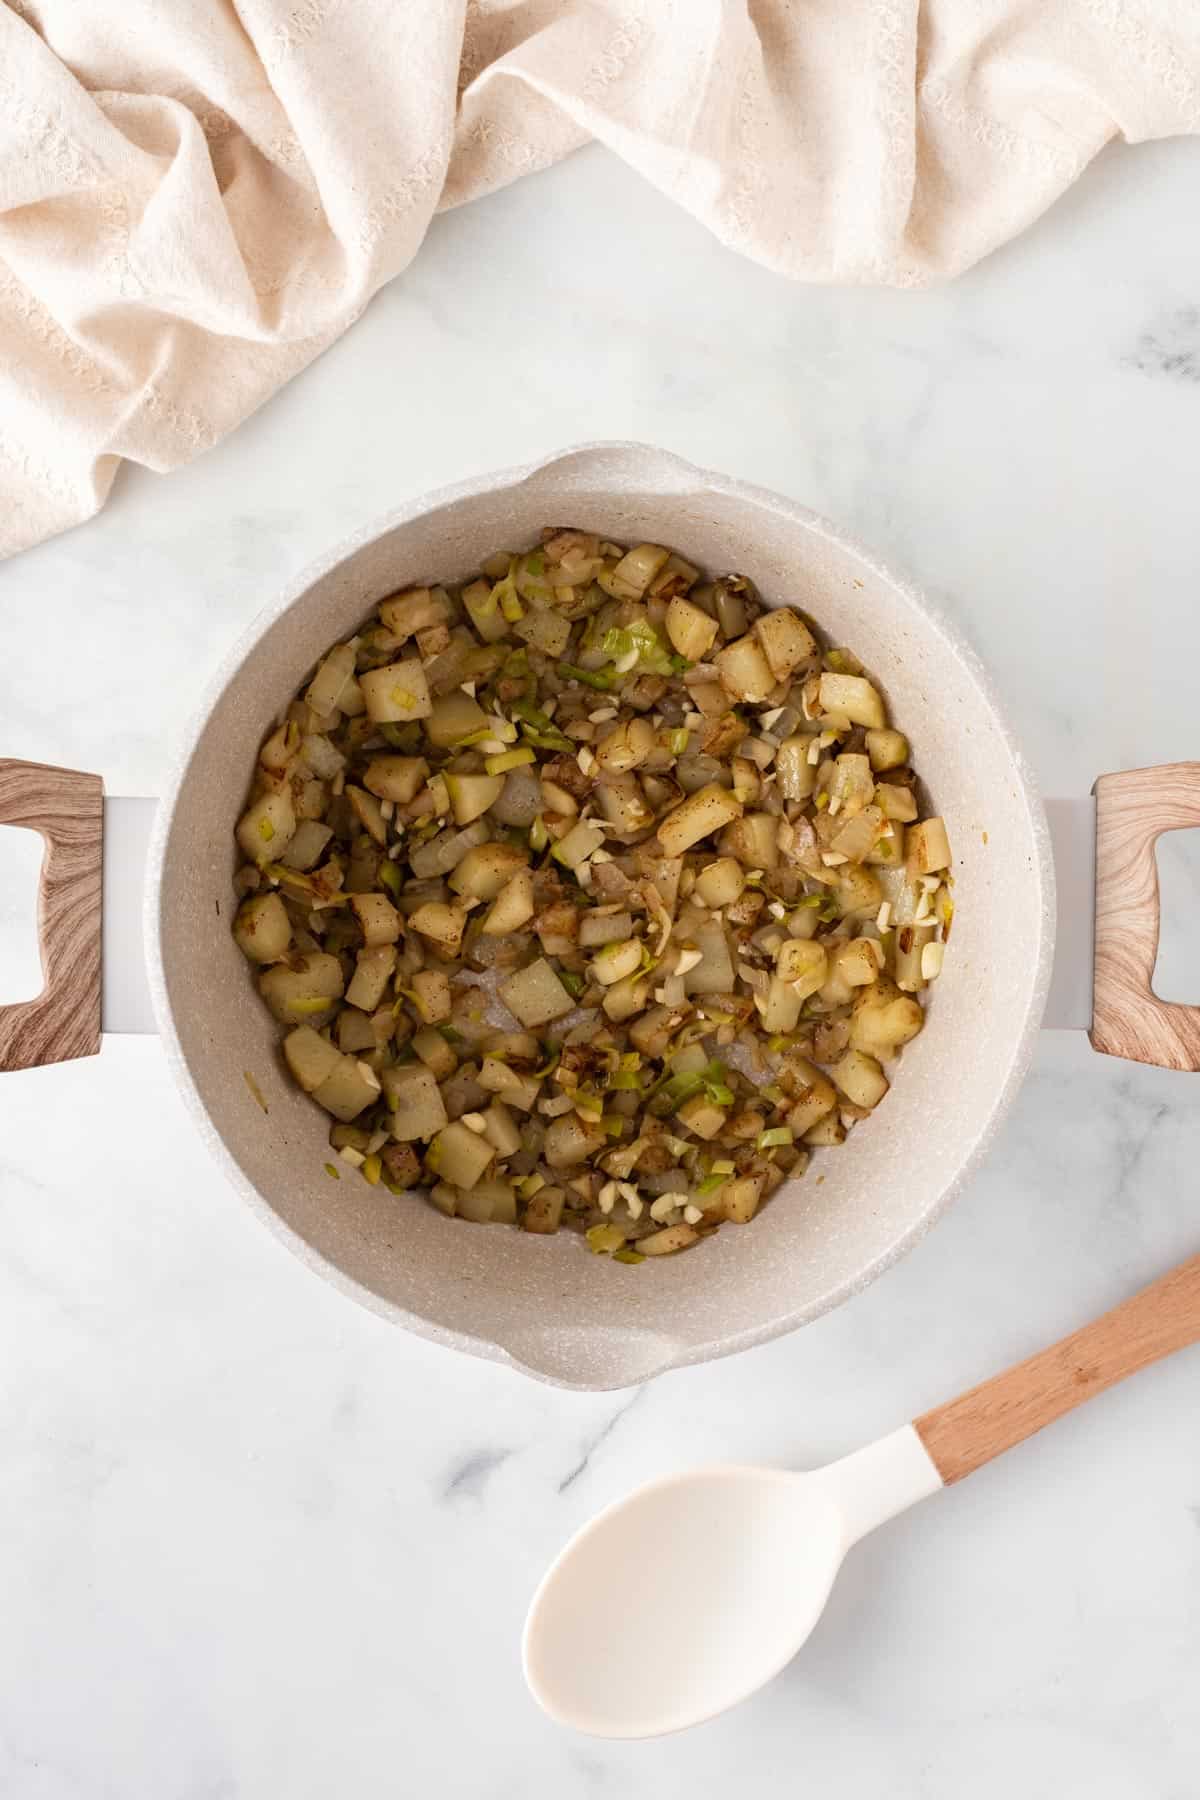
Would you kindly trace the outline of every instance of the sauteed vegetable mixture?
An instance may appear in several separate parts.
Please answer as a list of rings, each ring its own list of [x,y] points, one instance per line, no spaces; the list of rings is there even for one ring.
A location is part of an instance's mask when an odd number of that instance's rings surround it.
[[[906,737],[890,725],[881,693],[848,648],[823,648],[812,622],[792,606],[766,608],[745,576],[709,580],[680,554],[646,542],[627,549],[582,530],[552,529],[536,549],[495,555],[461,588],[412,587],[386,598],[354,638],[332,646],[262,746],[238,840],[236,942],[254,965],[292,1076],[330,1116],[337,1161],[398,1195],[419,1187],[445,1215],[543,1234],[574,1226],[592,1249],[627,1263],[688,1248],[726,1223],[746,1224],[779,1183],[803,1174],[813,1148],[837,1145],[888,1093],[888,1066],[923,1026],[922,991],[939,974],[953,913],[950,847],[942,819],[924,816]]]

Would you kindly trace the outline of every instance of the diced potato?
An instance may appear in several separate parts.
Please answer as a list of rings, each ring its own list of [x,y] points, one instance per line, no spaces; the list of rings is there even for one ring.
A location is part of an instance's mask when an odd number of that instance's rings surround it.
[[[727,827],[721,836],[720,847],[732,855],[745,869],[773,870],[779,863],[778,838],[779,819],[766,811],[747,814]]]
[[[535,765],[527,764],[511,769],[502,779],[503,785],[501,794],[491,807],[493,817],[502,824],[524,829],[529,827],[543,808],[544,800],[540,775]]]
[[[424,735],[435,748],[448,749],[487,727],[487,716],[477,701],[458,688],[435,701],[423,727]]]
[[[644,1009],[651,994],[650,981],[644,977],[629,975],[605,989],[602,1005],[606,1017],[614,1023],[620,1023],[632,1018]]]
[[[516,1153],[521,1147],[520,1130],[507,1106],[497,1098],[489,1105],[483,1115],[485,1123],[485,1135],[496,1150],[498,1158],[506,1158]]]
[[[911,993],[920,991],[926,984],[923,966],[923,951],[932,940],[935,928],[932,922],[928,925],[904,924],[897,929],[895,941],[895,979],[901,990]]]
[[[856,1003],[850,1026],[850,1045],[876,1058],[891,1060],[902,1046],[917,1036],[923,1027],[925,1015],[920,1003],[909,996],[885,991],[877,993],[875,989],[862,990]]]
[[[596,802],[605,819],[619,834],[630,834],[642,831],[650,824],[653,816],[637,776],[633,771],[620,771],[605,770],[594,791]],[[585,824],[583,830],[590,830],[591,826]]]
[[[464,587],[461,593],[461,598],[473,626],[485,643],[498,642],[508,634],[509,626],[492,594],[492,584],[485,580],[476,580]]]
[[[417,1185],[420,1180],[421,1172],[419,1159],[411,1146],[406,1144],[390,1143],[382,1148],[381,1153],[385,1181],[392,1186],[406,1189]]]
[[[458,1190],[446,1182],[437,1182],[429,1190],[429,1201],[447,1217],[454,1218],[457,1212]]]
[[[737,701],[759,703],[765,700],[777,682],[759,641],[753,634],[747,634],[720,651],[714,660],[722,686]]]
[[[477,1223],[516,1223],[516,1199],[511,1183],[495,1177],[488,1177],[478,1181],[472,1189],[457,1193],[456,1216]]]
[[[470,849],[486,843],[490,835],[488,824],[480,819],[461,829],[448,829],[430,842],[412,851],[409,856],[409,863],[414,875],[422,880],[444,875],[457,866]]]
[[[430,773],[430,767],[425,758],[417,756],[389,755],[377,755],[369,762],[363,777],[363,786],[375,796],[401,804],[409,804],[424,785]]]
[[[636,717],[616,725],[602,736],[595,746],[595,759],[604,770],[618,773],[630,771],[642,765],[655,749],[655,731],[646,718]]]
[[[598,1153],[607,1143],[607,1135],[601,1126],[581,1118],[572,1112],[553,1119],[546,1131],[542,1154],[549,1167],[557,1169],[573,1166]]]
[[[906,824],[914,822],[917,817],[917,805],[911,790],[903,786],[881,783],[875,788],[876,801],[885,819]]]
[[[630,1027],[630,1041],[634,1049],[644,1056],[655,1057],[664,1056],[673,1033],[686,1013],[686,1008],[674,1008],[663,1005],[656,1005],[643,1013]]]
[[[853,1104],[870,1110],[880,1101],[888,1090],[889,1084],[878,1061],[868,1054],[856,1049],[848,1049],[831,1071],[833,1080],[841,1091]]]
[[[696,1094],[677,1109],[676,1116],[681,1123],[701,1139],[708,1140],[718,1135],[725,1125],[727,1114],[725,1109],[702,1094]]]
[[[763,1189],[763,1180],[757,1176],[729,1179],[718,1192],[720,1214],[727,1221],[733,1223],[747,1223],[754,1217],[759,1205]]]
[[[398,912],[384,894],[372,892],[350,895],[349,905],[362,931],[365,945],[369,948],[395,943],[401,935],[401,919]]]
[[[532,875],[527,866],[517,870],[499,891],[481,924],[482,934],[494,936],[508,936],[529,922],[535,911],[534,891]]]
[[[817,739],[802,735],[793,735],[782,741],[776,754],[776,768],[781,794],[786,801],[797,801],[809,798],[815,789],[818,771],[818,764],[810,760],[810,752]]]
[[[446,1108],[434,1074],[429,1068],[418,1062],[391,1067],[383,1071],[382,1084],[390,1115],[389,1127],[396,1141],[407,1142],[430,1139],[447,1125]]]
[[[247,860],[259,866],[278,860],[287,847],[296,829],[297,821],[290,790],[286,785],[278,790],[263,794],[251,803],[239,822],[236,831],[237,842]]]
[[[864,860],[868,865],[896,869],[902,868],[905,862],[906,846],[906,834],[904,824],[892,823],[890,835],[881,835]]]
[[[883,728],[887,722],[882,697],[865,677],[826,672],[819,677],[819,699],[823,713],[844,716],[853,724],[873,729]]]
[[[589,822],[580,821],[564,834],[555,844],[552,852],[554,859],[568,869],[575,871],[590,857],[595,850],[604,847],[605,835],[601,828]]]
[[[308,1024],[291,1030],[283,1040],[283,1054],[293,1077],[305,1091],[311,1093],[331,1075],[341,1060],[341,1052]]]
[[[452,1120],[458,1120],[469,1114],[478,1113],[488,1102],[488,1093],[478,1079],[479,1069],[474,1062],[464,1062],[449,1079],[441,1084],[441,1092],[448,1116]]]
[[[708,864],[697,877],[695,891],[700,899],[706,906],[715,909],[731,904],[739,898],[744,889],[745,879],[741,864],[734,857],[720,857]]]
[[[608,987],[639,970],[644,947],[639,939],[631,938],[623,942],[610,943],[599,950],[591,960],[590,969],[591,977],[601,986]]]
[[[313,1098],[327,1111],[340,1120],[350,1121],[379,1098],[381,1087],[379,1079],[368,1064],[349,1055],[339,1054],[338,1064],[318,1087],[313,1090]]]
[[[428,902],[417,908],[410,917],[412,927],[445,954],[451,956],[457,955],[461,944],[467,916],[460,906],[436,902]]]
[[[784,1034],[794,1031],[799,1021],[802,1002],[801,996],[790,981],[781,980],[778,975],[771,977],[765,997],[759,1010],[762,1030],[771,1035]]]
[[[832,1109],[819,1118],[804,1136],[804,1143],[814,1148],[838,1146],[845,1141],[846,1132],[836,1109]]]
[[[886,728],[868,730],[866,734],[866,746],[872,769],[878,773],[905,765],[909,761],[910,749],[907,738],[900,732]]]
[[[711,835],[742,815],[742,807],[729,790],[715,783],[711,783],[686,798],[668,814],[658,827],[658,840],[668,855],[680,855],[703,838]]]
[[[676,1224],[637,1240],[636,1251],[645,1256],[655,1256],[669,1254],[689,1247],[698,1240],[698,1234],[689,1224]]]
[[[815,1065],[795,1055],[788,1058],[788,1066],[795,1076],[798,1091],[788,1114],[788,1123],[795,1137],[806,1137],[813,1126],[836,1107],[837,1095],[834,1085]]]
[[[421,1061],[440,1082],[453,1074],[457,1066],[457,1057],[451,1045],[436,1028],[426,1025],[414,1032],[411,1045]],[[448,998],[449,980],[443,976],[446,981]]]
[[[640,599],[667,562],[670,554],[669,550],[661,546],[643,543],[626,552],[602,582],[608,592],[621,599]]]
[[[723,687],[716,681],[696,682],[688,688],[688,695],[694,707],[709,720],[718,719],[726,715],[729,709],[729,699]]]
[[[562,614],[543,607],[532,607],[521,619],[515,622],[512,628],[514,634],[549,657],[558,659],[566,649],[570,634],[570,623]]]
[[[471,1190],[496,1156],[494,1148],[483,1135],[475,1132],[458,1120],[448,1124],[437,1133],[426,1155],[426,1162],[431,1172],[460,1190]]]
[[[338,1014],[335,1027],[339,1051],[355,1056],[368,1054],[376,1049],[376,1037],[372,1020],[366,1013],[351,1005],[345,1005]]]
[[[846,820],[845,824],[840,823],[832,841],[832,849],[852,862],[862,862],[873,849],[879,838],[884,823],[880,809],[874,806],[869,806]]]
[[[952,859],[944,821],[941,817],[933,817],[911,827],[907,834],[907,853],[910,866],[919,874],[931,874],[950,868]]]
[[[838,977],[848,987],[857,989],[877,982],[882,964],[873,939],[859,938],[841,944],[835,955],[834,964]]]
[[[689,600],[677,596],[670,601],[665,620],[667,634],[675,651],[691,662],[703,661],[715,640],[717,633],[717,622]]]
[[[775,681],[787,680],[799,666],[815,656],[818,648],[814,637],[797,613],[789,607],[778,607],[765,611],[757,621],[754,628]]]
[[[349,645],[341,644],[334,647],[320,664],[305,694],[305,701],[315,714],[324,716],[333,712],[339,705],[347,684],[353,679],[355,667],[355,652]]]
[[[776,972],[780,980],[791,985],[800,1002],[819,991],[827,978],[827,954],[823,944],[796,938],[790,938],[780,946],[776,961]]]
[[[504,775],[466,774],[447,771],[444,777],[456,824],[467,825],[487,811],[499,798],[504,789],[505,779]]]
[[[361,674],[360,683],[369,718],[378,723],[397,723],[426,718],[432,713],[432,703],[423,666],[419,659],[413,657]]]
[[[383,943],[361,949],[357,955],[355,972],[346,990],[345,998],[349,1005],[371,1014],[381,1003],[393,975],[396,963],[396,950],[394,944]]]
[[[883,899],[882,887],[878,878],[869,868],[851,862],[836,868],[826,870],[824,878],[835,888],[839,905],[844,915],[853,914],[876,914]]]
[[[633,935],[633,920],[629,911],[602,915],[586,911],[578,920],[578,942],[581,948],[595,948],[608,944],[621,942]]]
[[[565,1194],[562,1188],[544,1186],[526,1204],[522,1225],[525,1231],[540,1234],[553,1234],[559,1230],[565,1201]]]
[[[685,972],[683,979],[688,995],[730,993],[734,988],[735,973],[726,932],[720,919],[709,919],[701,922],[694,930],[693,941],[702,954],[700,963]]]
[[[507,1104],[525,1112],[531,1112],[541,1091],[541,1082],[533,1076],[521,1074],[496,1057],[485,1055],[478,1077],[480,1087],[498,1096]]]
[[[345,796],[359,823],[377,844],[384,845],[387,839],[387,824],[383,816],[379,802],[375,797],[356,785],[348,784],[345,789]]]
[[[451,1015],[452,1001],[449,976],[444,970],[418,970],[411,978],[411,988],[419,1012],[426,1025],[435,1025],[446,1022]]]
[[[513,877],[528,866],[528,852],[518,846],[501,843],[489,843],[468,850],[449,877],[449,886],[455,892],[472,899],[493,901]]]
[[[346,758],[324,733],[312,732],[303,737],[301,747],[303,761],[313,774],[325,782],[331,780],[346,767]]]
[[[330,827],[312,818],[301,818],[287,848],[278,859],[284,867],[299,871],[308,871],[314,868],[320,860],[333,835]]]
[[[286,952],[291,940],[291,924],[282,899],[277,892],[251,897],[239,907],[232,932],[238,946],[251,961],[261,964],[268,964],[278,960]]]
[[[563,986],[549,962],[542,958],[502,980],[498,989],[500,997],[517,1020],[528,1029],[533,1030],[570,1012],[576,1002]]]
[[[397,637],[403,639],[431,626],[443,623],[449,618],[449,608],[445,597],[440,591],[419,586],[394,595],[380,604],[379,612],[385,626]]]
[[[338,957],[320,951],[297,959],[294,968],[280,962],[266,969],[258,979],[259,990],[274,1016],[283,1023],[291,1025],[308,1023],[315,1027],[325,1023],[334,1011],[343,991],[343,974]]]

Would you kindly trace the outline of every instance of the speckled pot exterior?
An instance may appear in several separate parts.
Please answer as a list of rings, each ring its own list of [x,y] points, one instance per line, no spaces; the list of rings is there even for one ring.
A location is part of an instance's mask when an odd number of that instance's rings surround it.
[[[1029,1063],[1049,980],[1054,931],[1053,870],[1045,819],[1031,780],[975,655],[924,599],[842,532],[786,498],[700,470],[653,448],[620,443],[580,447],[537,465],[480,478],[405,506],[309,569],[262,615],[220,670],[166,788],[151,849],[147,898],[148,962],[158,1020],[177,1082],[224,1171],[276,1233],[313,1268],[393,1323],[569,1388],[610,1389],[759,1344],[806,1323],[867,1286],[930,1229],[984,1153]],[[275,1031],[230,937],[232,832],[263,731],[331,641],[349,635],[379,598],[409,582],[463,577],[498,546],[530,542],[545,524],[583,526],[618,540],[670,542],[714,571],[739,570],[753,578],[769,602],[796,602],[869,661],[946,818],[955,855],[958,906],[945,975],[932,994],[926,1031],[905,1052],[889,1099],[838,1151],[819,1154],[805,1179],[782,1188],[750,1227],[724,1230],[688,1255],[627,1268],[590,1256],[574,1233],[542,1238],[448,1221],[432,1208],[348,1177],[334,1184],[325,1173],[327,1120],[284,1076]],[[244,1075],[252,1074],[270,1106],[264,1117]]]

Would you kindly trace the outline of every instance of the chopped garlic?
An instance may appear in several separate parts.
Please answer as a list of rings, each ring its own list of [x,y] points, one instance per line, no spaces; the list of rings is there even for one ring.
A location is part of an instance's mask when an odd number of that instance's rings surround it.
[[[361,1168],[365,1160],[364,1154],[352,1146],[348,1145],[341,1148],[339,1154],[342,1160],[354,1168]]]
[[[482,1114],[472,1112],[461,1115],[461,1122],[474,1132],[482,1135],[486,1130],[486,1121]]]
[[[703,1214],[701,1209],[693,1204],[688,1204],[684,1209],[684,1220],[688,1223],[693,1225],[700,1222],[703,1218]]]
[[[931,942],[923,947],[921,957],[921,972],[923,979],[930,981],[936,979],[941,973],[944,957],[944,947],[941,943]]]
[[[876,920],[876,927],[882,933],[886,932],[889,928],[891,909],[890,902],[884,900],[881,905]]]

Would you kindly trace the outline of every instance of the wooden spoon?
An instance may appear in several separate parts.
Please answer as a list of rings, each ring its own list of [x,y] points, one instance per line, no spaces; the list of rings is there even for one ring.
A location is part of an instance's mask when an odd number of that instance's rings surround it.
[[[733,1466],[689,1472],[648,1484],[603,1511],[570,1541],[545,1576],[532,1602],[524,1634],[524,1674],[535,1697],[553,1719],[604,1737],[641,1738],[676,1731],[710,1718],[755,1692],[795,1655],[819,1619],[841,1561],[855,1542],[911,1504],[959,1480],[1101,1391],[1163,1357],[1200,1340],[1200,1257],[1196,1257],[1067,1338],[852,1455],[811,1473]]]

